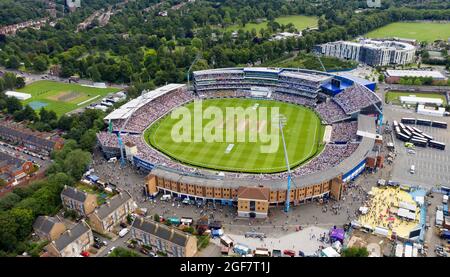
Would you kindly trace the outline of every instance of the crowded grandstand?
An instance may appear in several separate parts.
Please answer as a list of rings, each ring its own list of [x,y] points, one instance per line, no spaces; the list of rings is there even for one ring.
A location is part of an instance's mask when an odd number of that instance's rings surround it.
[[[202,178],[237,180],[255,180],[260,183],[265,180],[286,180],[287,172],[268,174],[252,174],[244,172],[218,172],[208,169],[193,167],[179,162],[165,155],[147,144],[143,136],[145,130],[155,122],[175,109],[197,99],[212,98],[248,98],[269,99],[306,106],[315,111],[324,124],[331,127],[331,135],[322,152],[304,164],[291,170],[294,178],[318,174],[328,170],[331,179],[339,172],[344,175],[353,174],[357,166],[359,172],[366,153],[375,145],[373,138],[356,135],[360,126],[365,125],[374,135],[376,131],[377,110],[382,107],[380,98],[366,86],[349,79],[339,77],[338,83],[334,75],[322,72],[296,69],[260,68],[226,68],[198,71],[193,73],[194,86],[190,90],[186,85],[172,84],[145,93],[115,110],[105,118],[110,127],[108,132],[101,132],[97,134],[99,145],[106,158],[121,157],[121,148],[125,148],[126,158],[137,167],[148,172],[155,168],[163,169],[183,175],[190,175]],[[305,182],[298,180],[297,185]]]

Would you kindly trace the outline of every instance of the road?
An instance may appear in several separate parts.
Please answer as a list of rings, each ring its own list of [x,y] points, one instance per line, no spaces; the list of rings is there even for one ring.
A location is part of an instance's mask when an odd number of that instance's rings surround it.
[[[104,240],[109,244],[105,247],[104,247],[101,249],[99,251],[95,256],[100,257],[104,257],[108,255],[109,250],[113,247],[117,248],[118,247],[122,247],[126,248],[126,241],[128,241],[131,237],[131,232],[128,232],[123,238],[117,237],[117,239],[113,240],[112,241],[98,234],[96,234],[94,235],[102,239],[100,240]]]

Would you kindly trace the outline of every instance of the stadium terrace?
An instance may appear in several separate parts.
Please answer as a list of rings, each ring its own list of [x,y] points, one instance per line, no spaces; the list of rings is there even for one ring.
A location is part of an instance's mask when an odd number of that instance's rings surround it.
[[[266,217],[270,206],[284,203],[286,199],[287,172],[260,174],[220,171],[191,166],[180,162],[162,153],[145,142],[144,133],[146,129],[173,110],[197,99],[228,99],[239,98],[265,100],[274,100],[306,107],[314,111],[325,125],[331,127],[331,134],[320,153],[301,165],[292,169],[293,182],[289,199],[295,204],[304,203],[315,198],[330,197],[340,200],[343,184],[355,178],[366,169],[367,155],[373,152],[376,142],[376,126],[378,111],[375,105],[381,110],[381,99],[369,87],[374,88],[372,83],[359,83],[357,79],[352,79],[323,72],[298,69],[261,68],[224,68],[193,72],[193,89],[188,89],[186,85],[171,84],[143,94],[139,99],[132,100],[107,116],[106,120],[110,127],[110,132],[101,132],[97,134],[98,144],[106,158],[120,157],[122,144],[126,160],[139,169],[149,173],[146,179],[147,191],[153,195],[160,191],[183,197],[190,197],[196,199],[220,201],[224,204],[238,203],[239,214],[250,217]],[[258,196],[256,209],[249,210],[248,196],[238,195],[245,187],[253,190],[264,190],[264,193],[253,193]],[[265,195],[265,199],[259,199],[261,195]],[[116,134],[120,133],[120,141]]]

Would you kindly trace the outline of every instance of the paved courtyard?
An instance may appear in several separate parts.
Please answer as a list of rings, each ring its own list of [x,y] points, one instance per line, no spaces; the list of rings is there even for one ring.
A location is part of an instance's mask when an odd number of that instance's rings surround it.
[[[247,238],[243,235],[227,234],[237,243],[245,245],[253,249],[258,248],[266,248],[271,251],[275,249],[283,251],[287,249],[294,250],[297,257],[299,251],[303,251],[305,255],[315,255],[320,247],[326,247],[331,244],[320,241],[319,238],[325,234],[328,234],[329,229],[312,226],[302,230],[278,236],[272,236],[264,239],[252,238]],[[211,241],[216,244],[220,244],[220,240],[217,238]]]

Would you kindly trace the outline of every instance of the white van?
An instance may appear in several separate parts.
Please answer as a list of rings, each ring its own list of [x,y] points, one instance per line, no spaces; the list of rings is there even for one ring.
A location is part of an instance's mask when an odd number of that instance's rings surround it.
[[[411,174],[415,174],[415,165],[411,165],[410,172]]]
[[[166,201],[171,200],[171,195],[169,194],[165,194],[167,195],[163,195],[160,200],[162,201]]]
[[[119,233],[119,237],[121,237],[121,238],[125,236],[129,231],[127,228],[123,228]]]

